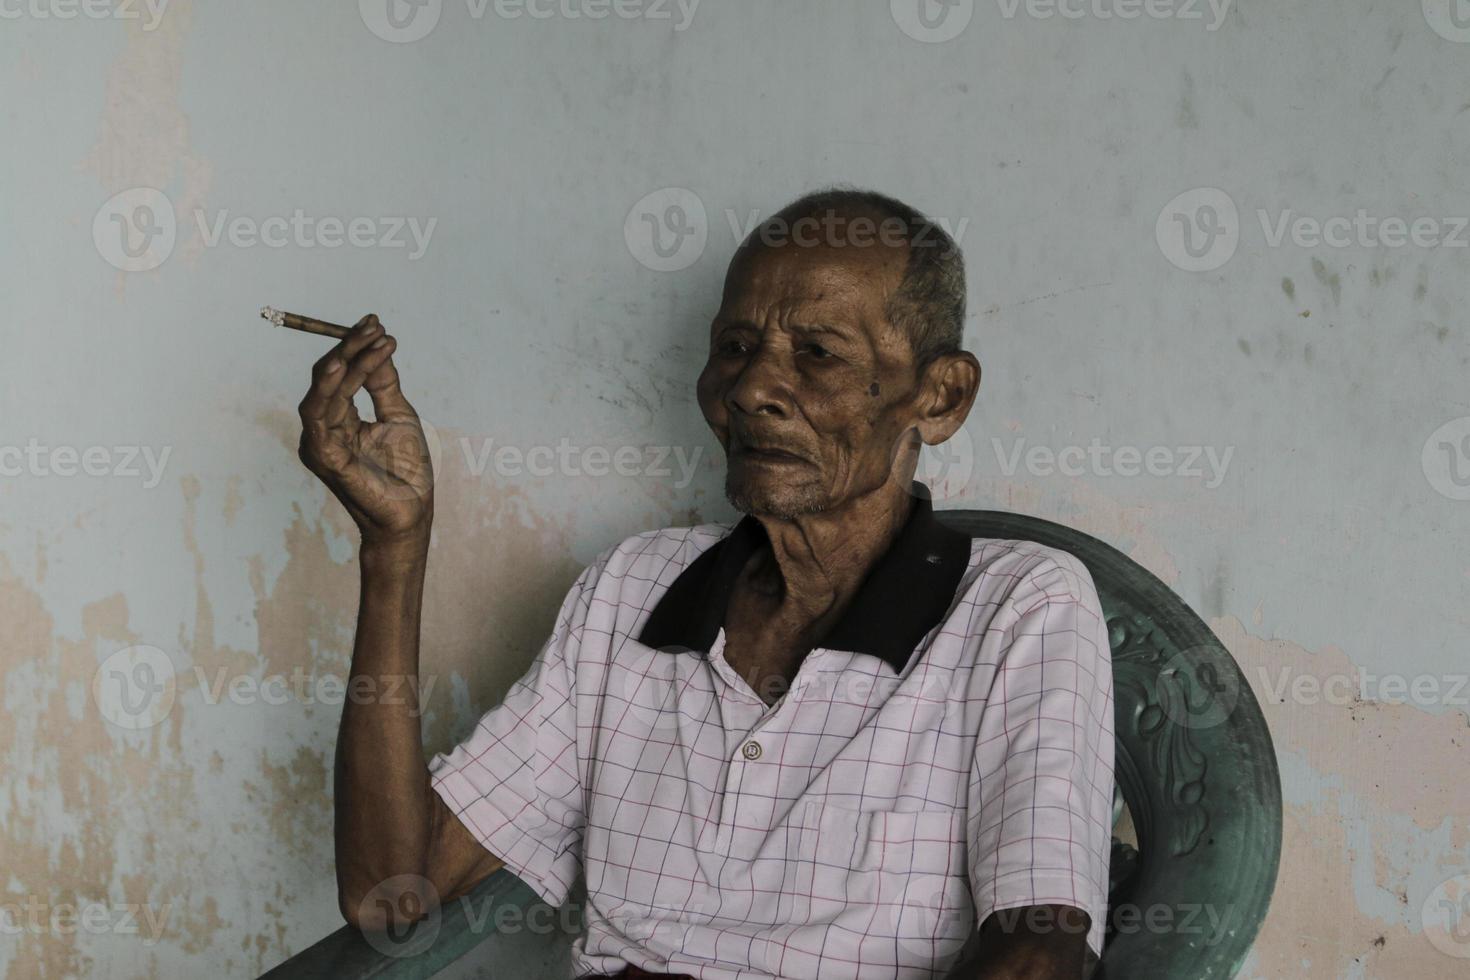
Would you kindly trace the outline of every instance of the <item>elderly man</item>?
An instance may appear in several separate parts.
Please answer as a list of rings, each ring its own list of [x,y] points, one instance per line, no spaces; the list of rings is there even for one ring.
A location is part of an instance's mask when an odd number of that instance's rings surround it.
[[[577,578],[533,664],[457,749],[425,761],[416,703],[347,703],[336,756],[336,853],[341,913],[364,931],[404,925],[505,865],[556,906],[585,875],[587,928],[573,949],[577,976],[681,975],[700,978],[1083,977],[1100,951],[1105,913],[1113,764],[1112,685],[1106,630],[1091,577],[1073,556],[1028,541],[971,539],[937,521],[924,487],[912,481],[921,445],[943,443],[962,426],[979,386],[979,362],[960,347],[965,305],[963,259],[951,238],[913,208],[873,192],[827,191],[794,202],[756,230],[732,257],[697,390],[700,408],[728,456],[727,494],[743,520],[638,533],[604,552]],[[316,365],[302,412],[301,459],[346,506],[361,530],[361,598],[351,674],[376,681],[415,675],[434,489],[424,438],[391,360],[396,343],[370,315]],[[378,421],[360,421],[350,399],[361,386],[369,391]]]

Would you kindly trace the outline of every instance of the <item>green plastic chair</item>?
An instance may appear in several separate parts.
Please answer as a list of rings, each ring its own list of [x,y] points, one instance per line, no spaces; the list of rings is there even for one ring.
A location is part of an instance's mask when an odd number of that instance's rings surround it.
[[[1168,587],[1136,562],[1096,538],[1047,520],[998,511],[940,511],[940,519],[973,537],[1029,540],[1070,552],[1086,565],[1094,580],[1109,629],[1115,688],[1115,820],[1106,942],[1095,978],[1225,980],[1237,974],[1264,920],[1278,871],[1282,833],[1279,769],[1264,716],[1236,662],[1199,617]],[[570,976],[569,948],[576,932],[509,870],[488,876],[472,893],[398,936],[365,936],[346,926],[263,975],[272,980],[418,980],[478,977],[561,978]],[[1128,839],[1126,813],[1137,839]]]

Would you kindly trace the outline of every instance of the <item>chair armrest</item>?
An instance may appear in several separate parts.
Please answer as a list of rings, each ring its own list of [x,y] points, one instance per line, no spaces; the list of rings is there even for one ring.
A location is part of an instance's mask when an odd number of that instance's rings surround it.
[[[473,959],[497,967],[493,975],[524,979],[567,974],[567,950],[574,936],[568,929],[557,929],[558,913],[543,903],[534,891],[506,868],[492,873],[471,892],[442,906],[436,913],[397,933],[366,934],[346,925],[262,975],[261,980],[422,980],[434,977],[478,946],[484,946]]]

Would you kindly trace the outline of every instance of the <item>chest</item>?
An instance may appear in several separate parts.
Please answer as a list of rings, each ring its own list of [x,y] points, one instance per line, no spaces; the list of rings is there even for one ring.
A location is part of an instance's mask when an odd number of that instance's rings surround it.
[[[606,666],[607,676],[579,686],[588,762],[584,853],[589,893],[622,914],[668,922],[678,944],[690,939],[684,913],[716,914],[746,930],[812,923],[824,930],[842,916],[838,934],[857,936],[871,930],[875,913],[894,922],[910,908],[958,908],[957,938],[972,929],[964,873],[966,799],[974,739],[954,701],[933,695],[962,688],[953,668],[924,663],[902,680],[877,658],[819,647],[808,652],[789,692],[774,705],[760,703],[737,675],[725,634],[706,655],[672,655],[627,644]],[[772,975],[802,976],[786,962],[756,967]],[[936,930],[903,923],[902,933],[932,937]],[[718,947],[726,934],[711,932],[711,942]]]

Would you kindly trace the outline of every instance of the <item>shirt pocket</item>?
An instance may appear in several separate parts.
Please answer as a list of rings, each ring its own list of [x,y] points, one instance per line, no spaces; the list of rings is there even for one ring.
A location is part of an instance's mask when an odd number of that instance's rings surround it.
[[[965,865],[964,812],[955,809],[906,811],[888,810],[860,810],[809,801],[804,812],[796,868],[795,888],[809,904],[806,910],[812,920],[866,921],[865,934],[883,934],[899,927],[905,909],[930,909],[937,918],[956,920],[955,928],[966,929],[970,902]]]
[[[850,975],[851,963],[883,964],[901,975],[943,975],[956,960],[975,929],[975,914],[966,871],[965,812],[956,809],[906,811],[853,809],[809,800],[791,821],[801,829],[788,837],[782,900],[790,903],[792,913],[783,940],[784,959],[768,965],[778,975]]]

